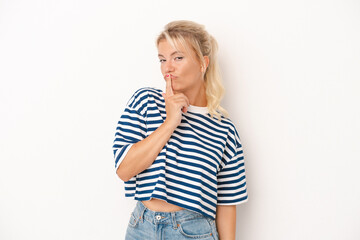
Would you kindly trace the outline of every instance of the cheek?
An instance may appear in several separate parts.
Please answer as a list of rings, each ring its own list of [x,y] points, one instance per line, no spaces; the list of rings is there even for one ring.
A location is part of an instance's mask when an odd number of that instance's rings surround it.
[[[189,76],[190,75],[191,75],[193,70],[192,70],[190,66],[184,65],[186,66],[182,66],[178,68],[179,72],[183,75]]]
[[[163,76],[165,74],[165,70],[163,66],[161,64],[160,69]]]
[[[185,75],[191,78],[196,77],[197,73],[197,71],[195,67],[191,66],[187,66],[187,67],[183,69],[183,71],[184,75]]]

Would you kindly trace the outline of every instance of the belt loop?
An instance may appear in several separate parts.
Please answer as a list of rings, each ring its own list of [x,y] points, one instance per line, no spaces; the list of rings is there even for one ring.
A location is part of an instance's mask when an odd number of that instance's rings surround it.
[[[178,227],[178,225],[176,221],[176,212],[171,212],[172,221],[173,225],[173,229],[177,229]]]
[[[140,205],[142,209],[141,208],[140,215],[141,223],[145,222],[144,221],[144,213],[147,208],[146,209],[146,205],[145,207],[139,200],[139,205]]]

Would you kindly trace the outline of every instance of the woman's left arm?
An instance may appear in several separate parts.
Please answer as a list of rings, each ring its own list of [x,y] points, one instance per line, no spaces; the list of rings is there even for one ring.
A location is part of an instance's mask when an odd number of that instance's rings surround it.
[[[236,205],[217,205],[216,216],[216,225],[219,235],[219,240],[235,240],[236,228]]]

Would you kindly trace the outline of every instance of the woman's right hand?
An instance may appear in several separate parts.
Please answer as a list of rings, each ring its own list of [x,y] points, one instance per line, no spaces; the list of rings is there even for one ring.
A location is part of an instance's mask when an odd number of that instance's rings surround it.
[[[174,94],[172,87],[172,82],[171,75],[167,73],[164,77],[164,78],[166,82],[166,93],[162,93],[163,96],[165,100],[166,115],[166,119],[165,122],[166,122],[175,129],[181,122],[182,116],[182,112],[186,113],[187,112],[187,108],[189,105],[189,101],[187,97],[182,93],[178,93]]]

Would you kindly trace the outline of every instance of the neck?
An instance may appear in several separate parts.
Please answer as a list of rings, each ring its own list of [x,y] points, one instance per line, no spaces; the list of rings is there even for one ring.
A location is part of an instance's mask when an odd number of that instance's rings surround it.
[[[205,85],[203,84],[201,84],[201,85],[193,87],[190,89],[181,93],[184,93],[186,95],[189,100],[190,105],[202,107],[206,107],[207,106],[207,102]]]

